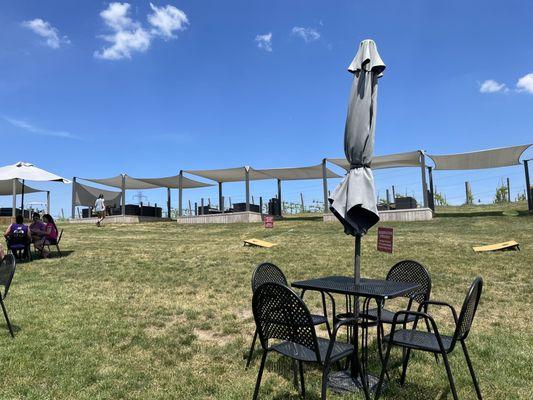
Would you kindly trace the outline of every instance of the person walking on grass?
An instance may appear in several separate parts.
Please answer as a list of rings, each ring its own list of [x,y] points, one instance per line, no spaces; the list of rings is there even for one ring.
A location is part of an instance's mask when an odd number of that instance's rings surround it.
[[[96,226],[100,227],[101,226],[101,222],[104,220],[105,216],[105,207],[104,198],[103,194],[100,194],[98,198],[96,199],[95,204],[95,210],[99,219],[96,224]]]

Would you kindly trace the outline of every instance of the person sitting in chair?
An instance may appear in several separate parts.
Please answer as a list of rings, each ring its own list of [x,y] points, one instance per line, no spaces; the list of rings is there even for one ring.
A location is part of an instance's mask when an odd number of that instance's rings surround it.
[[[23,251],[22,257],[25,258],[28,256],[29,246],[31,239],[31,231],[29,227],[23,223],[24,221],[22,215],[17,215],[15,223],[10,224],[3,235],[6,239],[8,248],[12,250],[14,254],[20,258],[20,251]]]
[[[46,224],[42,221],[41,220],[39,213],[35,212],[34,214],[33,212],[33,221],[29,228],[31,232],[32,242],[37,242],[45,236],[45,232]]]
[[[53,245],[57,243],[58,234],[58,230],[53,218],[50,214],[43,214],[43,221],[46,225],[45,226],[45,234],[39,241],[35,243],[35,247],[39,250],[44,258],[49,257],[50,253],[44,247],[48,245]]]

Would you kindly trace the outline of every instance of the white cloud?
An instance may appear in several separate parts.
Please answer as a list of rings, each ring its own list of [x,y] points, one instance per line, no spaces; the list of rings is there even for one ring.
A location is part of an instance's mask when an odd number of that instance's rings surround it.
[[[485,80],[480,86],[480,92],[483,93],[507,92],[508,90],[505,84],[503,83],[499,83],[492,79],[488,79],[490,80]]]
[[[529,73],[519,79],[516,85],[518,91],[525,91],[529,93],[533,94],[533,73]]]
[[[2,116],[2,120],[3,119],[12,125],[16,127],[37,135],[54,137],[72,139],[78,139],[80,138],[66,131],[55,131],[42,128],[33,125],[23,120],[11,118],[6,116]]]
[[[255,38],[255,42],[257,43],[257,47],[263,49],[268,52],[272,52],[272,34],[270,31],[269,33],[261,35],[257,35]]]
[[[62,44],[69,44],[70,40],[66,36],[60,37],[58,29],[52,26],[50,23],[39,18],[27,21],[23,21],[22,26],[29,29],[38,35],[46,39],[46,45],[54,49],[60,48]]]
[[[186,14],[182,10],[170,5],[163,7],[157,7],[150,3],[150,7],[154,12],[147,17],[149,24],[153,26],[151,34],[163,36],[166,39],[177,38],[174,34],[175,31],[182,31],[186,29],[189,22]]]
[[[134,21],[129,15],[131,5],[127,3],[113,2],[104,10],[99,14],[107,26],[113,33],[106,35],[102,35],[101,38],[111,44],[99,51],[95,51],[94,56],[98,58],[109,60],[117,60],[127,58],[131,58],[133,53],[141,53],[148,50],[154,38],[159,37],[166,39],[172,39],[177,37],[173,32],[185,30],[189,22],[185,13],[173,6],[157,7],[151,3],[149,4],[154,13],[147,15],[148,23],[153,27],[150,29],[146,28],[138,21]]]
[[[108,8],[102,11],[100,15],[104,22],[114,33],[102,36],[103,39],[111,44],[109,47],[105,47],[100,51],[94,53],[94,57],[110,60],[116,60],[124,58],[131,58],[132,53],[137,52],[144,52],[150,47],[151,41],[150,33],[144,29],[138,22],[134,21],[128,16],[130,4],[114,2],[109,4]]]
[[[319,32],[315,29],[308,27],[307,28],[303,27],[293,27],[292,30],[292,35],[298,36],[299,37],[303,39],[306,43],[318,40],[321,36]]]

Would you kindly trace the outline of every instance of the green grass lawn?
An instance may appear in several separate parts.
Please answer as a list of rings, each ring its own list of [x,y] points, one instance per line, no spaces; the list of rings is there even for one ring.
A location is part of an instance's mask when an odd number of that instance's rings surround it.
[[[345,236],[338,223],[325,224],[316,218],[295,218],[275,223],[275,229],[266,230],[260,224],[242,225],[179,226],[173,222],[124,226],[110,225],[103,227],[61,224],[65,231],[62,247],[67,256],[19,264],[6,304],[16,331],[14,341],[9,335],[4,322],[0,322],[0,399],[245,399],[252,398],[259,358],[255,357],[250,369],[245,370],[243,356],[247,352],[254,328],[251,307],[250,279],[253,266],[264,261],[274,262],[282,268],[290,281],[331,274],[351,275],[353,270],[353,238]],[[471,355],[485,399],[529,399],[533,390],[533,320],[531,316],[533,285],[533,216],[518,215],[469,216],[468,209],[449,217],[450,212],[439,210],[443,216],[428,222],[384,224],[395,228],[395,250],[393,255],[376,251],[376,228],[363,239],[362,276],[381,278],[396,261],[406,258],[417,259],[426,265],[433,278],[433,298],[445,300],[460,308],[467,288],[476,275],[484,276],[485,284],[480,306],[468,343]],[[432,355],[417,353],[412,357],[405,386],[398,386],[400,351],[392,354],[391,382],[383,399],[451,399],[443,364],[436,365]],[[299,399],[286,363],[273,354],[267,365],[260,394],[260,399]],[[450,359],[460,399],[474,399],[475,395],[462,353],[456,350]],[[521,243],[521,251],[475,254],[470,247],[513,239]],[[309,365],[306,370],[308,399],[319,399],[320,372]],[[279,245],[271,249],[243,247],[243,239],[252,237],[269,240]],[[435,311],[436,318],[445,334],[451,331],[453,325],[445,311]],[[378,374],[377,354],[373,345],[370,353],[372,370]],[[309,294],[306,298],[311,308],[319,308],[319,297]],[[359,395],[341,397],[329,391],[330,399],[363,398]]]

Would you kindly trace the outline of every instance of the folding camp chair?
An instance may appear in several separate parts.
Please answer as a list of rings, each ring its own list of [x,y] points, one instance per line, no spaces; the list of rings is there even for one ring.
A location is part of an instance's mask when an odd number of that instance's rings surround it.
[[[16,267],[16,263],[15,258],[13,254],[7,254],[4,258],[0,263],[0,286],[4,286],[4,291],[3,295],[0,291],[0,305],[2,309],[10,334],[14,339],[14,334],[7,312],[4,302],[9,290],[15,271]]]
[[[45,245],[46,246],[49,253],[51,252],[51,250],[50,246],[55,246],[60,257],[62,257],[62,254],[60,249],[59,244],[61,240],[63,232],[63,229],[61,229],[61,230],[56,241],[53,243],[49,243],[45,242],[43,245],[43,250]],[[41,248],[40,252],[40,256],[41,254],[41,257],[43,252]]]

